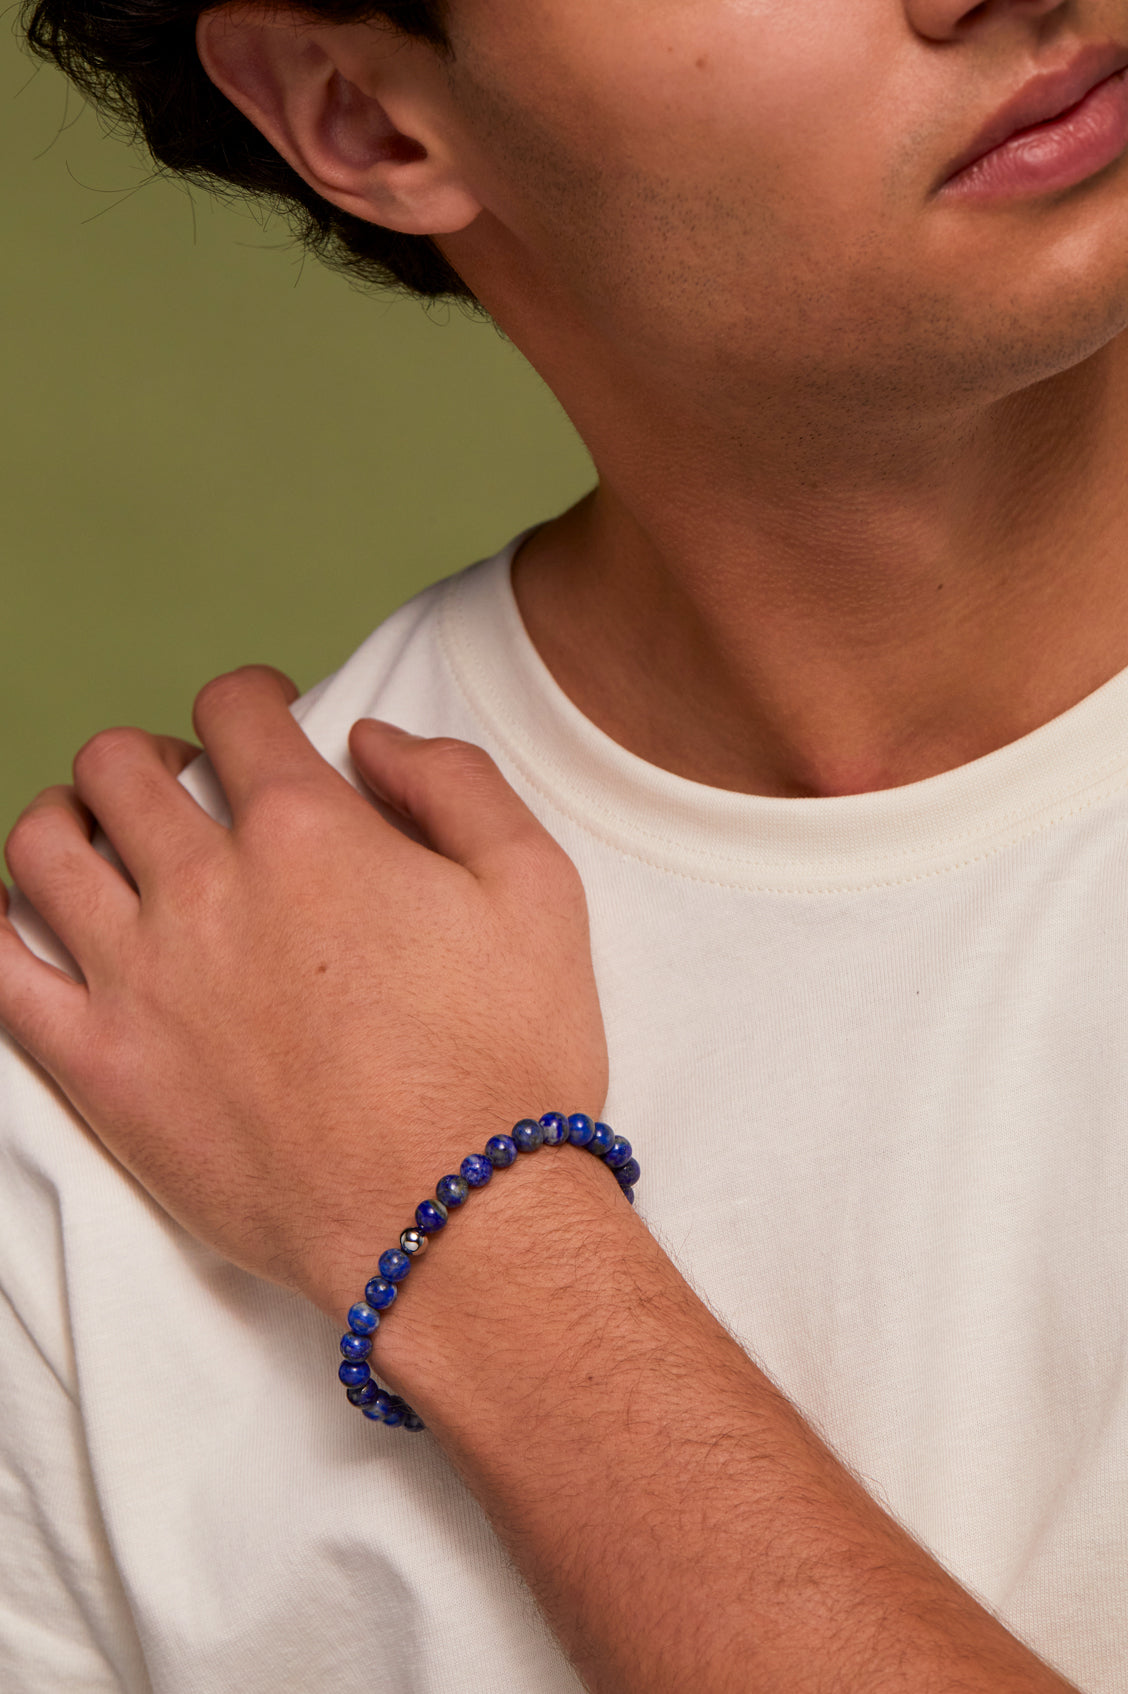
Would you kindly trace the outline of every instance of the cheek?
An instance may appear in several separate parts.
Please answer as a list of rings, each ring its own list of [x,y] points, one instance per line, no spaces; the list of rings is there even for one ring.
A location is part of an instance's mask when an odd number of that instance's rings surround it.
[[[771,361],[784,340],[804,337],[812,357],[860,331],[859,303],[872,302],[875,324],[889,319],[880,302],[902,298],[931,172],[906,135],[927,91],[909,86],[902,18],[885,0],[645,0],[524,0],[521,48],[494,28],[514,17],[504,0],[475,0],[494,11],[463,67],[473,85],[473,119],[484,171],[497,162],[494,207],[504,222],[530,238],[543,268],[573,296],[585,321],[642,354],[659,353],[674,324],[682,352],[696,359],[711,347],[716,360]]]
[[[881,227],[898,100],[883,98],[905,44],[888,23],[889,8],[860,0],[648,0],[644,15],[636,0],[605,0],[593,11],[586,0],[529,0],[536,24],[525,39],[520,87],[504,75],[500,58],[481,79],[501,95],[502,122],[491,127],[522,178],[526,208],[549,207],[555,240],[574,232],[577,260],[599,271],[599,286],[612,271],[621,287],[629,272],[682,273],[695,256],[713,275],[741,276],[755,288],[786,264],[816,271],[836,266],[844,252]],[[879,13],[881,26],[862,27],[870,13]]]
[[[723,182],[741,200],[751,196],[783,203],[810,193],[832,193],[828,160],[837,162],[840,194],[847,177],[881,176],[881,115],[892,103],[882,92],[904,57],[904,41],[886,0],[522,0],[519,18],[510,0],[462,0],[468,10],[458,51],[459,76],[494,119],[488,142],[506,144],[510,159],[532,142],[531,164],[548,150],[567,160],[576,179],[656,179],[704,191]]]
[[[620,313],[637,331],[646,320],[676,322],[682,338],[695,323],[727,358],[731,331],[747,354],[759,343],[768,355],[781,336],[806,338],[811,354],[819,341],[838,338],[845,323],[859,330],[859,302],[900,295],[912,267],[906,258],[920,232],[921,201],[891,200],[884,188],[888,166],[872,131],[827,113],[821,102],[789,107],[789,123],[776,122],[767,105],[727,98],[716,103],[674,143],[657,128],[650,149],[627,154],[600,179],[599,192],[573,208],[576,228],[584,237],[573,258],[589,283],[586,305]]]

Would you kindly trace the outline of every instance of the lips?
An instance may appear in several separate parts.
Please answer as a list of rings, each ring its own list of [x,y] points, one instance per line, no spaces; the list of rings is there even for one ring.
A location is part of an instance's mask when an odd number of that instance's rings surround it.
[[[972,142],[947,164],[937,186],[941,187],[997,147],[1026,130],[1061,117],[1103,81],[1128,67],[1128,46],[1116,43],[1104,43],[1084,48],[1066,65],[1057,70],[1040,73],[1031,79],[989,119]]]

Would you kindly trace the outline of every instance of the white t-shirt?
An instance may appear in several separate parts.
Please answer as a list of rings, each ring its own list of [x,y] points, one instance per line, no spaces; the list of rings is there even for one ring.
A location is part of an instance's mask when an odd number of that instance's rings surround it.
[[[966,767],[896,790],[836,799],[780,800],[710,789],[651,767],[596,730],[559,691],[525,634],[510,588],[511,549],[413,599],[296,708],[314,744],[343,769],[350,724],[367,713],[481,743],[574,860],[587,888],[613,1081],[605,1116],[640,1152],[638,1209],[691,1282],[883,1503],[1018,1634],[1091,1694],[1128,1689],[1128,671],[1037,732]],[[156,1690],[163,1694],[574,1694],[580,1686],[487,1522],[429,1435],[386,1430],[358,1416],[336,1382],[338,1328],[302,1300],[229,1266],[170,1222],[79,1124],[30,1061],[0,1049],[0,1685],[6,1694]],[[200,769],[186,780],[207,804],[221,805]]]

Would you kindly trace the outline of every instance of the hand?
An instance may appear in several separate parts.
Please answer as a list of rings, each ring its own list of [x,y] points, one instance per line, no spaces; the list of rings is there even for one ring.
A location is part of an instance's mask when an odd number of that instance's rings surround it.
[[[230,830],[206,815],[175,777],[193,748],[130,730],[107,731],[83,747],[74,764],[75,787],[46,790],[19,819],[6,846],[12,878],[73,955],[85,979],[79,984],[29,952],[0,906],[0,1022],[46,1068],[109,1150],[187,1230],[248,1271],[299,1290],[338,1315],[439,1177],[519,1117],[549,1109],[598,1111],[606,1093],[607,1055],[590,957],[584,893],[576,870],[479,749],[459,741],[419,739],[369,719],[354,725],[349,748],[364,783],[429,843],[411,839],[321,759],[288,711],[295,689],[276,672],[253,667],[215,680],[197,698],[194,723],[231,806]],[[91,845],[96,821],[129,872],[126,878]]]

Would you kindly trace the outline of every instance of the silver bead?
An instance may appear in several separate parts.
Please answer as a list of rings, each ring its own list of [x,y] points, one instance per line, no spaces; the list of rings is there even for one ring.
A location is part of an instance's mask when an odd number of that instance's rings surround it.
[[[410,1256],[417,1256],[423,1253],[427,1246],[427,1237],[419,1228],[409,1227],[402,1232],[400,1238],[400,1246],[403,1252]]]

